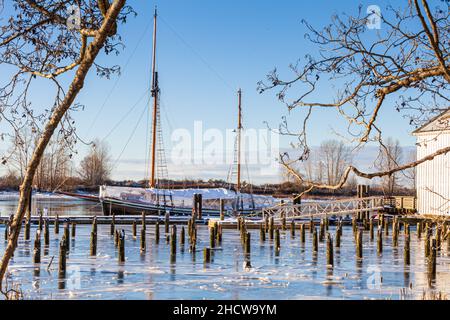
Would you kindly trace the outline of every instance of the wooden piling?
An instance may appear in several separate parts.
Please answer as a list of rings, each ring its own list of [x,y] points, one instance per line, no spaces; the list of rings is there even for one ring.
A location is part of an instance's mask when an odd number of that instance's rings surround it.
[[[97,233],[93,231],[91,231],[90,248],[90,255],[92,256],[96,256],[97,248]]]
[[[270,217],[269,222],[269,239],[272,240],[274,239],[274,218],[272,217]]]
[[[312,234],[315,228],[314,223],[314,221],[311,217],[309,224],[309,230],[311,234]]]
[[[72,238],[75,238],[76,236],[76,226],[75,222],[72,222],[72,227],[71,231],[72,230],[71,234]]]
[[[38,228],[35,239],[34,245],[33,258],[33,262],[36,263],[40,263],[41,261],[41,230]]]
[[[280,241],[280,230],[277,228],[276,227],[275,234],[275,251],[278,252],[279,252],[281,248]]]
[[[428,257],[430,254],[430,246],[431,236],[431,232],[430,228],[426,228],[426,236],[424,242],[424,253],[425,257]]]
[[[341,227],[339,224],[336,228],[336,235],[335,233],[336,240],[336,244],[335,244],[337,248],[339,248],[341,243],[341,233],[340,231]]]
[[[54,222],[54,232],[55,234],[59,234],[59,217],[57,214]]]
[[[111,225],[109,230],[109,234],[113,236],[116,234],[116,218],[114,214],[115,213],[113,213],[111,221]]]
[[[302,222],[302,224],[300,224],[300,241],[303,245],[304,244],[306,240],[305,237],[306,239],[305,234],[305,226]]]
[[[211,261],[211,252],[210,248],[205,247],[203,250],[203,254],[204,260],[203,258],[204,263],[210,263]]]
[[[262,224],[260,224],[260,240],[261,242],[265,242],[265,236],[264,225]]]
[[[180,232],[180,245],[183,246],[184,246],[185,242],[185,228],[186,227],[182,226]]]
[[[176,236],[176,229],[174,224],[172,227],[170,238],[170,249],[171,261],[176,255],[176,245],[177,241]]]
[[[49,222],[47,218],[44,222],[44,244],[45,246],[49,246],[50,242],[49,229]]]
[[[383,245],[382,234],[382,230],[381,226],[379,226],[377,232],[377,251],[378,255],[381,255],[383,250]]]
[[[314,228],[313,231],[313,242],[312,240],[313,248],[313,252],[316,253],[318,252],[318,237],[316,228]]]
[[[385,236],[388,236],[389,234],[389,220],[390,219],[386,218],[384,220],[384,226]]]
[[[158,244],[159,244],[160,233],[159,229],[160,231],[159,226],[159,222],[158,220],[155,224],[155,243]]]
[[[436,250],[439,251],[440,251],[441,245],[441,228],[440,226],[436,226],[435,232],[436,246]]]
[[[360,230],[357,231],[356,244],[356,255],[358,259],[362,259],[363,257],[363,248],[362,235],[362,231]]]
[[[125,233],[123,229],[120,233],[119,231],[119,241],[118,245],[119,249],[119,253],[118,257],[119,263],[121,263],[125,262]]]
[[[30,240],[31,221],[29,220],[32,220],[27,218],[25,223],[25,227],[24,238],[26,241]]]
[[[8,241],[9,233],[9,227],[10,229],[9,225],[10,223],[8,222],[6,223],[5,224],[4,239],[6,241]]]
[[[135,240],[137,236],[137,226],[136,221],[133,221],[132,224],[132,235]]]
[[[369,225],[369,233],[370,241],[373,241],[374,239],[374,229],[373,218],[370,218]]]
[[[430,279],[435,279],[436,275],[436,250],[437,252],[436,243],[436,239],[431,239],[430,252],[428,259],[428,274]]]
[[[326,256],[327,264],[328,266],[332,266],[334,265],[333,252],[333,241],[331,237],[330,233],[327,233],[326,250]]]
[[[283,213],[282,220],[282,230],[285,231],[286,229],[286,218],[284,214]]]
[[[422,231],[422,224],[423,223],[419,222],[417,224],[417,238],[420,239],[421,239]]]
[[[296,228],[295,222],[296,221],[292,220],[290,226],[290,228],[291,238],[295,238],[295,226]]]
[[[145,252],[146,250],[146,230],[143,228],[141,228],[140,243],[140,250],[141,252]]]
[[[63,237],[61,241],[60,240],[59,251],[59,265],[58,269],[60,277],[61,276],[65,276],[66,270],[67,246],[65,235],[63,235]]]
[[[165,214],[165,234],[168,234],[169,232],[170,216],[167,211]]]
[[[221,245],[222,243],[222,225],[218,224],[217,226],[216,241],[218,245]]]
[[[319,241],[322,242],[324,241],[325,235],[325,224],[323,219],[322,218],[320,222],[319,235]]]
[[[120,234],[119,236],[120,231],[119,230],[115,230],[114,239],[114,244],[117,249],[119,245],[119,240]]]
[[[64,229],[64,234],[66,247],[66,251],[69,252],[70,248],[70,243],[69,226],[69,222],[66,222]]]
[[[146,230],[146,216],[144,210],[141,215],[141,226],[143,230]]]
[[[404,252],[404,264],[406,265],[410,265],[410,234],[405,234]]]
[[[245,238],[245,253],[246,255],[250,255],[251,245],[251,234],[248,232],[247,231]]]
[[[224,219],[224,199],[220,199],[219,201],[220,215],[220,220],[223,221]]]
[[[398,223],[394,221],[392,227],[392,239],[393,247],[397,247],[398,245],[398,236],[399,234]]]

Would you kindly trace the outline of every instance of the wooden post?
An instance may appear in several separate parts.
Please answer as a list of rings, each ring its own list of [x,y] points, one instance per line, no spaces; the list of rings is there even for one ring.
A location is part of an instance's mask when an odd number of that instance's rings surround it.
[[[404,264],[406,265],[410,265],[410,234],[405,234],[404,254]]]
[[[72,222],[72,232],[71,234],[72,238],[75,238],[76,234],[76,226],[75,222]]]
[[[165,214],[165,234],[168,234],[169,233],[170,217],[169,213],[167,211]]]
[[[379,225],[377,232],[377,252],[380,256],[382,254],[383,248],[382,231],[381,225],[380,227]]]
[[[125,233],[123,229],[120,233],[119,231],[119,241],[118,245],[119,249],[119,263],[121,263],[125,262]]]
[[[426,234],[424,246],[424,251],[425,257],[428,257],[430,254],[430,246],[431,236],[431,232],[430,228],[426,228]]]
[[[144,211],[143,210],[141,217],[141,221],[142,229],[146,230],[146,216]]]
[[[340,231],[341,227],[339,224],[336,228],[336,247],[338,248],[340,247],[341,239],[341,233]]]
[[[97,218],[98,217],[94,216],[92,226],[92,232],[93,230],[96,234],[97,232]]]
[[[282,230],[285,231],[286,229],[286,218],[284,214],[282,216]]]
[[[304,244],[306,239],[305,238],[305,226],[302,222],[302,224],[300,224],[300,240],[302,244]]]
[[[322,242],[324,241],[325,233],[325,224],[323,219],[322,218],[320,222],[319,235],[319,241]]]
[[[392,237],[393,247],[397,247],[398,245],[398,236],[399,232],[398,228],[398,224],[395,220],[392,225]]]
[[[430,280],[435,279],[436,275],[436,250],[437,252],[436,243],[436,239],[431,239],[430,254],[428,258],[428,273]]]
[[[198,219],[202,220],[202,194],[198,194]]]
[[[326,247],[327,249],[326,253],[327,265],[332,266],[334,265],[333,252],[333,241],[331,237],[330,233],[327,233],[327,238]]]
[[[210,258],[211,254],[210,253],[210,248],[205,247],[203,250],[204,262],[205,263],[210,263],[211,259]]]
[[[250,255],[251,245],[251,234],[248,232],[247,231],[245,238],[245,253],[246,255]]]
[[[177,241],[176,236],[176,225],[172,225],[170,240],[170,249],[171,261],[176,255],[176,245]]]
[[[113,214],[112,217],[110,227],[110,235],[115,235],[116,231],[115,230],[115,214]]]
[[[272,217],[270,217],[269,222],[269,239],[272,240],[274,239],[274,218]]]
[[[311,234],[312,234],[315,229],[314,224],[314,222],[312,218],[310,219],[309,230]]]
[[[373,241],[374,239],[374,229],[373,218],[370,218],[369,224],[369,228],[370,240]]]
[[[275,234],[275,251],[278,252],[279,252],[281,248],[280,243],[280,230],[277,228],[276,227]]]
[[[389,234],[389,219],[387,218],[385,219],[384,220],[384,227],[385,235],[388,236]]]
[[[352,230],[354,234],[356,233],[357,229],[357,220],[356,216],[353,216],[352,219]]]
[[[313,252],[316,253],[318,252],[318,237],[316,228],[314,228],[313,231],[313,242],[312,240],[313,248]]]
[[[436,250],[439,251],[440,251],[441,245],[441,228],[440,226],[436,226],[435,232],[436,246]]]
[[[357,258],[360,259],[364,258],[363,257],[363,250],[362,235],[362,231],[360,230],[359,229],[357,233],[356,250]]]
[[[264,226],[261,222],[260,227],[260,240],[261,242],[265,242],[265,235]]]
[[[66,222],[64,229],[64,234],[66,247],[66,251],[69,252],[70,248],[70,243],[69,226],[69,222]]]
[[[59,217],[57,214],[54,222],[54,232],[55,234],[59,234]]]
[[[118,230],[115,231],[114,240],[114,244],[117,249],[119,245],[119,240],[120,234],[119,236],[120,231]]]
[[[417,224],[417,238],[420,239],[421,239],[422,231],[422,224],[423,223],[419,222]]]
[[[43,227],[43,219],[42,212],[40,212],[39,215],[38,230],[42,231]]]
[[[36,263],[40,263],[41,261],[41,238],[40,233],[41,235],[41,231],[39,228],[36,233],[36,236],[34,244],[33,258],[33,262]]]
[[[295,238],[295,226],[296,228],[295,222],[296,221],[292,220],[290,225],[291,237],[294,238]]]
[[[269,231],[269,218],[267,214],[264,218],[264,231],[267,232]]]
[[[49,246],[50,242],[49,231],[49,222],[47,218],[44,222],[44,244],[45,246]]]
[[[135,240],[137,236],[137,225],[135,219],[132,224],[132,235]]]
[[[66,266],[67,250],[66,252],[67,245],[66,243],[65,234],[60,242],[59,249],[60,247],[59,254],[59,276],[65,276],[66,270]]]
[[[180,232],[180,245],[183,246],[184,246],[185,242],[185,229],[183,225]]]
[[[30,233],[31,225],[31,221],[30,221],[31,219],[26,218],[25,227],[24,238],[26,241],[30,240]],[[7,228],[6,224],[5,227],[6,228]]]
[[[223,221],[224,219],[224,199],[220,199],[219,202],[220,216],[220,220]]]
[[[217,227],[216,241],[220,246],[222,243],[222,225],[218,224]]]
[[[91,231],[90,251],[90,253],[91,256],[96,256],[97,248],[97,233],[93,231]]]
[[[140,245],[140,250],[141,252],[145,252],[146,250],[146,230],[143,228],[141,228]]]
[[[216,241],[215,232],[215,227],[211,227],[209,228],[210,234],[209,233],[210,237],[210,248],[213,249],[215,248],[215,239]]]

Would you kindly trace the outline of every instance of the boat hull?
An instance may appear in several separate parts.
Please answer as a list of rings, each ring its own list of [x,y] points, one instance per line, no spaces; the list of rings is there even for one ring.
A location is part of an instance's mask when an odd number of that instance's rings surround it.
[[[101,201],[103,214],[107,216],[114,214],[115,215],[142,215],[143,211],[147,215],[163,215],[168,211],[170,215],[191,216],[192,214],[192,208],[183,207],[161,206],[152,205],[134,202],[127,202],[115,199],[109,198],[104,198],[99,201]],[[219,210],[203,208],[202,212],[202,216],[220,216],[220,212]],[[244,210],[239,212],[240,215],[246,215],[253,214],[257,211],[253,210]]]

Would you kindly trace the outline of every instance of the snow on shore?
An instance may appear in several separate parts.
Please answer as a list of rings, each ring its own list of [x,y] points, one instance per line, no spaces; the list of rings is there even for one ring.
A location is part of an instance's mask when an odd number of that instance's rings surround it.
[[[45,200],[56,199],[60,200],[67,199],[75,199],[72,197],[60,194],[48,192],[33,192],[32,197],[34,199]],[[17,191],[0,191],[0,201],[13,200],[18,200],[19,198],[19,192]]]

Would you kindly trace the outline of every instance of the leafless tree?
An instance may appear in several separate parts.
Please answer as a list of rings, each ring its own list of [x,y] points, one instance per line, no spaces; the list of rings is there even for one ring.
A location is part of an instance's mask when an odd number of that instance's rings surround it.
[[[281,79],[276,68],[269,73],[266,81],[259,82],[258,87],[261,93],[270,90],[277,90],[277,96],[290,110],[298,108],[305,110],[300,130],[293,130],[284,119],[280,127],[281,134],[297,137],[296,147],[302,151],[300,157],[291,158],[286,153],[280,156],[280,163],[295,175],[297,179],[311,188],[336,189],[343,187],[351,172],[357,176],[369,179],[391,175],[397,172],[412,168],[426,161],[450,152],[450,146],[444,147],[421,159],[397,166],[389,170],[369,173],[363,172],[351,165],[347,167],[338,183],[324,183],[307,179],[296,167],[295,163],[305,161],[310,155],[307,138],[307,127],[312,114],[318,109],[334,109],[337,115],[348,122],[348,139],[359,147],[368,142],[376,142],[384,146],[382,133],[379,127],[379,118],[380,110],[390,108],[402,113],[404,117],[408,117],[411,125],[417,125],[449,107],[450,97],[450,74],[449,59],[450,25],[448,1],[435,2],[432,9],[427,0],[409,0],[399,8],[389,7],[385,8],[382,15],[372,12],[367,13],[361,5],[357,16],[339,15],[333,16],[330,24],[320,30],[305,22],[308,32],[305,37],[320,48],[316,56],[306,55],[304,59],[290,65],[293,75],[291,79]],[[332,101],[320,101],[315,98],[322,96],[318,92],[324,88],[328,89],[330,85],[335,85],[337,94]],[[367,23],[375,15],[383,27],[379,30],[368,30]]]
[[[344,173],[346,168],[351,162],[351,149],[347,146],[341,141],[333,140],[328,140],[321,143],[319,151],[320,158],[319,162],[325,170],[325,182],[330,185],[337,184],[341,179]]]
[[[122,45],[121,39],[117,34],[117,22],[125,22],[132,9],[125,5],[126,0],[99,0],[95,2],[70,0],[15,0],[10,2],[10,17],[5,17],[4,12],[0,21],[0,65],[3,81],[0,85],[0,103],[1,139],[10,136],[14,138],[21,128],[28,127],[37,132],[39,137],[30,159],[22,181],[17,209],[11,225],[11,233],[0,266],[0,290],[10,260],[15,250],[21,229],[22,220],[25,214],[33,181],[50,140],[55,132],[60,132],[69,146],[73,146],[77,140],[76,131],[69,110],[82,108],[74,101],[83,87],[85,79],[92,66],[96,68],[98,75],[107,77],[118,71],[118,67],[109,67],[101,66],[94,62],[102,49],[106,54],[117,53]],[[42,112],[32,104],[30,97],[30,87],[45,85],[55,87],[55,95],[51,104]],[[2,163],[7,163],[11,155],[5,154],[2,158]]]
[[[106,143],[96,140],[88,153],[81,162],[79,172],[80,177],[86,185],[93,186],[98,186],[109,180],[109,176],[111,172],[110,157],[109,149]]]
[[[403,158],[403,152],[401,147],[399,141],[390,137],[384,142],[384,147],[380,147],[378,156],[375,162],[375,166],[377,170],[384,171],[390,171],[394,169],[399,166],[402,162]],[[395,173],[381,177],[382,182],[381,184],[383,191],[386,195],[390,196],[394,195],[395,191],[399,184],[399,173],[395,171]]]

